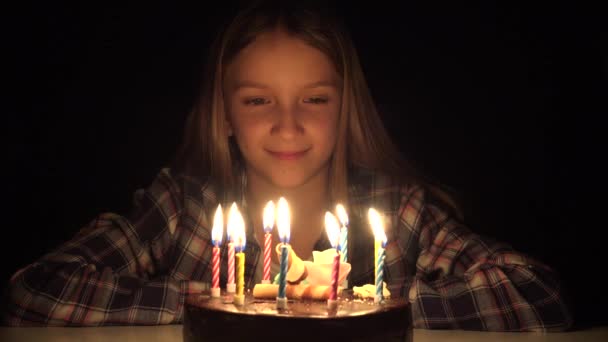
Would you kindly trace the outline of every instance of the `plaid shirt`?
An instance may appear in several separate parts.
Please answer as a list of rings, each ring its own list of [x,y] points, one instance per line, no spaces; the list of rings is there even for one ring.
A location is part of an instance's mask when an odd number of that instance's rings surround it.
[[[147,325],[179,323],[183,317],[185,297],[208,288],[211,278],[211,226],[215,209],[220,202],[226,208],[227,197],[219,198],[217,187],[211,182],[203,184],[192,178],[163,169],[148,189],[136,191],[134,211],[126,217],[111,213],[102,214],[85,227],[71,240],[16,273],[10,281],[5,323],[9,325],[95,326],[136,324]],[[367,208],[374,207],[385,215],[388,241],[386,246],[385,279],[393,296],[410,296],[414,327],[501,331],[540,331],[563,330],[571,326],[571,316],[560,294],[560,285],[554,272],[540,262],[472,232],[456,220],[420,186],[395,184],[389,178],[358,168],[349,177],[349,261],[352,265],[349,281],[350,286],[374,283],[373,238],[367,220]],[[260,261],[261,249],[253,236],[252,224],[248,224],[245,274],[246,288],[253,288],[255,268]],[[227,249],[222,247],[221,286],[225,287]],[[330,247],[324,234],[314,249],[321,250]]]

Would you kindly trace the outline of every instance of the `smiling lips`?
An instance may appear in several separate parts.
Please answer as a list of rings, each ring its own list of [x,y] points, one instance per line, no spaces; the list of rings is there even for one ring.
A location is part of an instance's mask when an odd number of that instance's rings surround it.
[[[307,150],[295,151],[270,151],[268,150],[266,151],[274,157],[281,160],[295,160],[300,158],[306,154],[310,149],[305,149]]]

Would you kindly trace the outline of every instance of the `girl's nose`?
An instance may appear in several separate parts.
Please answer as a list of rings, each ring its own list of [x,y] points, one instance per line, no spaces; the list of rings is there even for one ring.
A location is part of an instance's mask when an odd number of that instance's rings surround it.
[[[279,110],[276,116],[276,120],[274,125],[273,125],[271,133],[280,135],[280,137],[287,140],[292,139],[303,132],[303,128],[300,123],[299,117],[296,106],[282,106]]]

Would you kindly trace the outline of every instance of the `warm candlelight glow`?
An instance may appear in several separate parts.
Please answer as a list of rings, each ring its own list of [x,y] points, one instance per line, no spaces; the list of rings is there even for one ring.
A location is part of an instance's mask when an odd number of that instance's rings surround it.
[[[230,235],[237,253],[243,251],[245,248],[246,242],[245,227],[244,220],[242,216],[235,203],[233,203],[230,209],[228,218],[227,227],[227,231]]]
[[[340,204],[339,204],[336,206],[336,210],[338,218],[339,219],[341,224],[344,226],[348,225],[348,216],[344,207]]]
[[[338,283],[340,264],[340,254],[338,249],[340,237],[340,226],[336,217],[330,212],[325,212],[325,226],[328,238],[332,246],[332,248],[336,248],[336,253],[333,262],[330,284],[330,294],[328,300],[328,308],[334,310],[337,306],[337,295]]]
[[[214,217],[212,232],[212,242],[215,247],[217,247],[221,244],[223,233],[223,214],[221,205],[218,205]]]
[[[338,244],[340,235],[340,227],[338,221],[334,215],[330,212],[326,212],[325,217],[325,226],[329,241],[332,246],[332,248],[336,248]]]
[[[263,225],[265,233],[269,233],[271,232],[274,225],[275,215],[275,206],[273,201],[269,201],[265,207],[264,209],[263,216]]]
[[[282,243],[289,243],[290,235],[290,214],[288,204],[286,200],[282,197],[278,200],[277,211],[277,225],[279,237]]]
[[[228,220],[226,230],[227,241],[230,242],[234,242],[233,229],[234,224],[230,224],[230,219],[233,214],[233,212],[238,211],[238,209],[235,202],[233,202],[229,210],[228,216]]]
[[[374,208],[370,208],[368,212],[368,218],[374,234],[375,240],[381,242],[383,248],[385,247],[387,240],[386,234],[385,233],[383,220],[381,216]]]

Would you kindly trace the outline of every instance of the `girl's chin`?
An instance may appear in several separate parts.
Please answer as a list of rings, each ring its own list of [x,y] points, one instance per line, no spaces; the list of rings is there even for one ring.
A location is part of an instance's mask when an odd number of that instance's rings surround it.
[[[306,174],[302,172],[292,172],[283,173],[277,172],[272,174],[267,178],[274,187],[287,190],[293,190],[303,186],[311,181],[315,178],[313,174]]]
[[[272,177],[270,180],[272,185],[278,188],[284,189],[287,190],[298,188],[306,183],[306,179],[303,177]]]
[[[318,177],[321,177],[321,174],[312,170],[301,168],[281,169],[277,168],[272,170],[259,170],[263,172],[250,174],[250,176],[257,178],[264,183],[278,189],[283,189],[287,191],[294,190],[310,183],[317,183]]]

